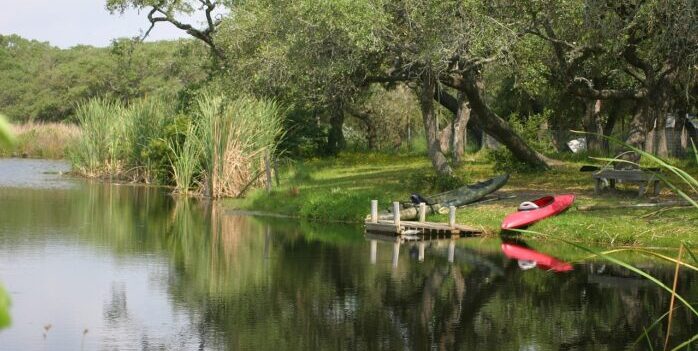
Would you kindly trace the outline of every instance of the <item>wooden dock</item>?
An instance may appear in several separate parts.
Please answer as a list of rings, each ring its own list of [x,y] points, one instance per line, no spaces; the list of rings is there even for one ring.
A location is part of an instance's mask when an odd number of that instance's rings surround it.
[[[422,203],[419,206],[419,221],[401,221],[400,216],[400,205],[397,201],[393,203],[394,220],[378,220],[378,215],[377,211],[378,205],[376,200],[371,200],[371,214],[365,223],[366,232],[381,235],[410,236],[425,236],[440,235],[463,236],[474,236],[480,234],[482,230],[472,227],[455,223],[456,208],[452,206],[449,209],[449,222],[445,223],[425,222],[426,204]]]

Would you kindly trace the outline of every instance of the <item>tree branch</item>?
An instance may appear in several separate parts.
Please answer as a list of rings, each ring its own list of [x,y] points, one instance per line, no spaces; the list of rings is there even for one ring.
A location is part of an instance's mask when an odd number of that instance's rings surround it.
[[[167,11],[162,8],[163,1],[156,5],[153,5],[147,16],[148,20],[152,24],[142,37],[141,41],[147,37],[158,22],[166,22],[170,23],[179,29],[184,31],[190,35],[206,43],[217,57],[222,59],[225,58],[223,53],[215,44],[212,36],[221,21],[218,20],[214,21],[212,17],[212,13],[217,5],[209,0],[198,0],[204,5],[208,26],[205,30],[198,29],[189,24],[181,22],[174,17]]]

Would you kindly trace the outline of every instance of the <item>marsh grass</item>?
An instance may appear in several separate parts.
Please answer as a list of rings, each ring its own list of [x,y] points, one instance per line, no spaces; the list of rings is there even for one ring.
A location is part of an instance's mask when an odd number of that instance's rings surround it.
[[[13,144],[0,145],[0,156],[5,157],[23,157],[36,158],[59,159],[66,157],[67,149],[81,136],[81,130],[77,125],[70,123],[38,123],[31,122],[23,124],[8,124],[8,128],[13,134]]]
[[[121,174],[125,162],[124,157],[126,153],[125,137],[126,117],[125,108],[113,101],[105,99],[93,99],[77,106],[76,113],[76,119],[83,131],[81,136],[69,151],[69,155],[75,171],[84,176],[91,177],[112,176]]]
[[[70,158],[77,173],[87,177],[124,179],[137,182],[174,185],[175,192],[183,194],[199,194],[215,198],[239,196],[250,183],[255,183],[265,155],[275,153],[281,133],[281,111],[276,103],[244,97],[230,100],[222,96],[205,94],[196,100],[194,112],[189,115],[182,114],[170,107],[162,98],[144,99],[127,105],[104,99],[93,99],[77,107],[76,118],[83,131],[82,135],[70,150]]]
[[[282,133],[281,111],[277,103],[244,97],[229,101],[220,96],[205,94],[197,101],[198,111],[198,124],[195,129],[203,149],[204,188],[206,195],[213,198],[230,197],[240,197],[250,183],[262,184],[259,176],[264,168],[265,156],[276,152],[278,141]]]
[[[195,185],[195,176],[201,172],[200,156],[203,151],[200,138],[198,136],[195,124],[189,124],[182,134],[185,140],[181,143],[172,140],[167,144],[172,152],[172,156],[169,160],[172,168],[172,175],[175,185],[175,192],[184,195],[189,194]]]

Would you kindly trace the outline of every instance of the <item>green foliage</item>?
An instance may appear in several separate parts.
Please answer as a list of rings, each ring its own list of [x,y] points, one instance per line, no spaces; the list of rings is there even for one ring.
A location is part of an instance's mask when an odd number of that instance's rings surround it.
[[[283,129],[285,133],[279,144],[279,149],[289,157],[296,159],[317,156],[323,153],[324,147],[326,146],[327,130],[318,123],[316,112],[297,109],[289,109],[283,120]]]
[[[488,162],[492,163],[493,170],[498,173],[500,172],[513,173],[528,173],[539,172],[540,170],[525,163],[514,157],[512,153],[506,148],[501,147],[496,149],[484,151]]]
[[[0,329],[5,328],[9,326],[11,322],[9,311],[10,305],[11,303],[9,295],[4,289],[2,285],[0,285]]]
[[[61,50],[44,43],[24,39],[16,35],[0,36],[0,107],[12,121],[63,121],[74,115],[76,103],[95,97],[105,98],[127,102],[149,95],[171,95],[184,87],[205,79],[204,68],[207,61],[194,59],[206,53],[197,42],[183,40],[168,42],[143,43],[128,39],[116,39],[111,47],[103,48],[80,46]]]
[[[419,192],[425,195],[429,193],[438,193],[454,189],[462,186],[466,184],[468,180],[466,176],[453,175],[447,176],[439,175],[432,170],[425,172],[423,171],[410,173],[405,176],[404,186],[408,191]]]
[[[549,153],[555,151],[551,135],[547,129],[548,123],[552,114],[551,110],[546,109],[541,114],[531,114],[527,116],[522,116],[517,113],[514,113],[509,116],[509,122],[512,127],[523,139],[537,150],[541,152]]]

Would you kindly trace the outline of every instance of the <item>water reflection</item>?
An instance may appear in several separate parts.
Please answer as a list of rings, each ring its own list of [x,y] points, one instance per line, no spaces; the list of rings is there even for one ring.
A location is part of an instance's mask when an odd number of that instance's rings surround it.
[[[399,241],[361,236],[361,228],[239,216],[205,202],[176,199],[156,190],[126,186],[94,185],[68,190],[0,189],[0,278],[13,296],[14,326],[0,333],[0,348],[11,350],[51,349],[63,350],[140,349],[146,350],[305,349],[322,350],[351,349],[383,350],[404,349],[518,350],[522,348],[542,350],[563,349],[619,350],[627,348],[644,329],[667,310],[669,296],[617,266],[598,263],[576,265],[574,270],[559,275],[546,270],[521,271],[517,262],[504,255],[499,240],[437,238],[425,241]],[[698,325],[685,310],[677,310],[672,341],[691,337]],[[682,271],[680,292],[689,297],[698,295],[695,276]],[[664,281],[671,281],[674,268],[648,263],[643,267]],[[651,336],[659,348],[664,330],[659,327]],[[42,327],[50,322],[53,326],[45,340],[41,337]],[[541,249],[534,249],[550,256],[562,256],[556,251]]]
[[[552,256],[535,250],[529,247],[523,240],[511,238],[502,237],[501,249],[505,256],[516,261],[518,265],[522,270],[526,270],[536,268],[543,270],[548,270],[556,272],[565,272],[573,270],[572,265],[566,262],[560,260]]]

